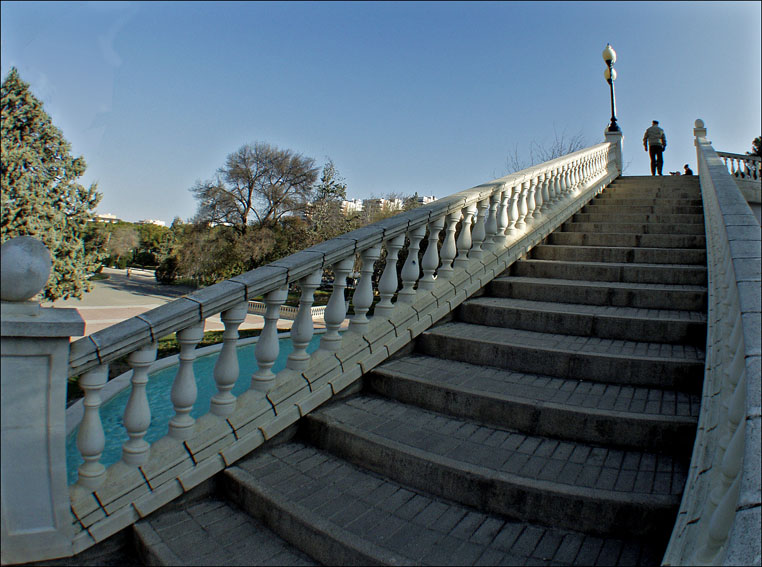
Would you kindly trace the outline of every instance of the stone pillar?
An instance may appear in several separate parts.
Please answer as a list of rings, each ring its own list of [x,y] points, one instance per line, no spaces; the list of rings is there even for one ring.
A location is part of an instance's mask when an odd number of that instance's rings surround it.
[[[616,148],[615,152],[617,169],[620,176],[622,175],[623,163],[622,145],[623,139],[623,134],[621,130],[616,132],[611,132],[607,129],[605,132],[605,141],[610,142],[616,144]]]
[[[1,437],[2,527],[1,536],[2,564],[21,563],[70,556],[72,552],[72,520],[67,482],[65,446],[65,409],[70,337],[84,335],[84,322],[76,309],[44,309],[33,299],[47,282],[52,263],[47,248],[38,240],[25,236],[4,242],[1,251],[1,341]]]

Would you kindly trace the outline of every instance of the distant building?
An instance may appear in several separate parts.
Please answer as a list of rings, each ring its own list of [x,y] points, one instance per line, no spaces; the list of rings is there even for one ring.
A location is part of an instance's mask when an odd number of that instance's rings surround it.
[[[107,213],[103,214],[97,214],[92,218],[92,222],[97,222],[111,224],[121,222],[121,219],[117,218],[114,214]]]
[[[395,211],[402,210],[404,206],[403,200],[398,198],[393,199],[377,198],[375,199],[367,199],[363,201],[363,209],[370,212],[382,210],[391,211]]]
[[[164,221],[153,219],[145,219],[137,222],[137,224],[150,224],[163,227],[166,227],[166,223]]]
[[[438,199],[434,196],[419,196],[418,199],[418,204],[419,202],[422,206],[423,205],[436,201]]]
[[[344,215],[348,215],[354,213],[360,213],[363,209],[363,199],[355,199],[353,200],[343,200],[341,204],[341,211]]]

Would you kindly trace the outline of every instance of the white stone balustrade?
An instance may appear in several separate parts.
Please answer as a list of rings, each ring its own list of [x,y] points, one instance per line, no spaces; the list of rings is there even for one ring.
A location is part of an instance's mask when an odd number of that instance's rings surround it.
[[[70,344],[69,375],[78,377],[85,393],[85,417],[80,426],[80,450],[86,463],[80,467],[78,484],[71,488],[70,518],[64,533],[65,547],[37,555],[25,547],[17,559],[29,561],[78,553],[216,474],[357,380],[364,373],[396,352],[552,232],[621,173],[620,138],[606,142],[450,196],[323,243],[273,263],[196,292]],[[149,367],[155,356],[155,340],[175,332],[181,345],[181,364],[170,396],[175,412],[168,437],[160,440],[162,450],[153,452],[145,437],[152,411],[145,395]],[[130,440],[124,444],[123,462],[104,470],[99,461],[103,446],[99,395],[109,363],[127,354],[133,369],[131,397],[123,419]],[[222,348],[213,372],[217,389],[208,414],[194,420],[188,415],[196,397],[192,364],[204,320],[219,313],[225,326]],[[230,392],[240,375],[236,355],[238,329],[255,297],[265,297],[264,326],[255,350],[257,365],[249,390],[237,398]],[[290,283],[302,289],[291,337],[295,349],[278,377],[272,369],[279,352],[277,325]],[[316,353],[307,356],[306,346],[313,334],[313,295],[324,269],[334,271],[333,293],[323,313],[327,330]],[[346,315],[345,282],[358,255],[361,260],[360,279],[352,299],[354,314],[345,338],[337,332]],[[5,299],[3,305],[3,369],[6,364]],[[378,278],[374,266],[384,249],[386,261]],[[379,298],[373,317],[367,317],[377,293]],[[420,246],[425,237],[428,243],[421,259]],[[406,259],[399,273],[397,262],[402,254]],[[6,395],[6,377],[3,371],[3,399]],[[584,167],[585,177],[572,177]]]
[[[731,175],[737,177],[754,180],[760,180],[761,169],[762,157],[746,154],[737,154],[725,152],[716,152],[717,156],[722,159]]]
[[[760,373],[762,349],[760,343],[760,227],[726,166],[707,140],[703,121],[697,119],[694,131],[707,237],[708,303],[706,361],[701,410],[688,478],[674,529],[663,560],[663,565],[747,565],[760,564],[762,549],[759,536],[761,524],[760,439]]]

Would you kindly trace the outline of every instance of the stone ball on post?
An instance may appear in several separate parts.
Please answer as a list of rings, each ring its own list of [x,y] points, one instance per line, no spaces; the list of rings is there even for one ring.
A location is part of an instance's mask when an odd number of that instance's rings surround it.
[[[5,302],[20,302],[29,300],[39,293],[45,286],[49,278],[52,266],[52,260],[48,248],[38,239],[28,236],[20,236],[4,242],[0,248],[0,299]]]

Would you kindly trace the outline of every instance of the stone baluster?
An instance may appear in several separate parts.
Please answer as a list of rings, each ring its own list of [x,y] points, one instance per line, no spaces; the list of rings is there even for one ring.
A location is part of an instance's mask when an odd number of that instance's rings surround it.
[[[523,230],[526,228],[526,224],[525,220],[529,211],[527,201],[530,185],[530,180],[524,180],[521,185],[521,192],[519,197],[518,208],[519,216],[515,226],[519,230]]]
[[[87,490],[94,491],[99,487],[105,478],[106,470],[100,459],[105,446],[105,437],[100,414],[100,408],[103,402],[99,392],[106,384],[108,376],[108,365],[100,365],[81,376],[78,383],[79,387],[84,391],[84,414],[79,426],[77,436],[77,447],[85,462],[78,468],[78,484]]]
[[[320,341],[320,350],[331,352],[338,352],[341,342],[341,336],[338,331],[346,316],[347,304],[345,298],[346,280],[353,267],[354,261],[354,254],[350,257],[342,260],[333,265],[334,278],[332,294],[328,302],[324,315],[326,330]]]
[[[551,192],[551,177],[553,171],[549,170],[543,173],[543,182],[541,190],[542,197],[543,201],[541,209],[542,213],[546,213],[550,206],[552,201]]]
[[[453,269],[453,262],[457,253],[457,248],[455,234],[457,229],[457,225],[462,215],[461,211],[457,211],[448,215],[446,219],[446,233],[440,253],[441,263],[437,277],[443,280],[449,280],[452,275]]]
[[[251,389],[264,392],[270,391],[275,385],[276,376],[271,370],[279,354],[279,345],[277,325],[280,314],[280,308],[286,300],[288,293],[288,285],[267,293],[264,299],[266,306],[264,318],[264,325],[255,349],[255,355],[258,367],[257,371],[252,375],[251,384]]]
[[[191,437],[195,420],[189,415],[197,399],[197,387],[193,367],[193,363],[196,357],[196,347],[203,337],[204,329],[204,320],[176,333],[177,340],[180,346],[179,367],[171,390],[170,397],[176,414],[169,423],[169,435],[178,440],[185,440]]]
[[[544,202],[544,198],[542,190],[543,188],[545,176],[544,172],[538,174],[534,182],[536,187],[535,192],[535,208],[533,212],[532,218],[536,219],[540,217]]]
[[[481,258],[483,254],[482,244],[485,240],[486,236],[486,217],[488,213],[489,205],[489,198],[478,201],[477,210],[478,210],[475,224],[472,233],[472,246],[469,254],[469,258]]]
[[[530,221],[533,219],[537,204],[536,199],[537,181],[537,177],[533,176],[529,182],[529,187],[527,195],[527,213],[525,217],[525,223]]]
[[[493,248],[495,244],[495,240],[498,233],[498,222],[499,210],[501,201],[502,189],[495,189],[490,197],[488,214],[486,222],[486,235],[483,247]]]
[[[148,380],[148,370],[156,357],[157,344],[153,342],[129,354],[128,362],[133,371],[131,392],[124,413],[123,422],[129,438],[122,446],[122,461],[129,465],[138,466],[144,464],[148,458],[150,446],[144,439],[151,422],[151,414],[146,391]]]
[[[380,256],[381,245],[377,244],[363,251],[360,255],[362,263],[360,280],[353,296],[353,305],[355,314],[350,323],[349,331],[354,333],[363,334],[367,328],[369,321],[367,314],[373,302],[373,284],[372,280],[374,269],[374,263]]]
[[[458,254],[454,261],[454,268],[462,268],[466,266],[468,262],[468,254],[472,246],[471,227],[472,219],[476,211],[476,204],[470,204],[463,208],[462,215],[461,229],[458,236],[457,243]]]
[[[560,182],[561,182],[561,198],[566,199],[571,191],[571,171],[568,162],[563,165]]]
[[[573,196],[576,189],[576,162],[569,162],[568,179],[568,192],[569,196]]]
[[[495,237],[495,245],[496,249],[502,249],[505,245],[507,236],[506,234],[510,221],[508,213],[510,198],[510,190],[506,184],[503,184],[502,189],[499,195],[499,205],[497,213],[497,231]]]
[[[407,237],[409,241],[408,254],[405,262],[401,271],[402,287],[398,294],[398,302],[407,303],[412,303],[415,298],[415,285],[420,277],[421,273],[419,261],[419,255],[420,243],[425,234],[426,226],[424,225],[408,231]]]
[[[239,378],[239,368],[237,351],[238,333],[238,328],[245,319],[248,307],[248,302],[244,301],[237,305],[222,312],[220,316],[225,328],[223,335],[223,346],[219,354],[213,370],[213,377],[217,388],[217,392],[210,401],[210,412],[220,417],[225,417],[231,414],[235,408],[236,400],[231,391]]]
[[[557,204],[560,199],[560,178],[561,166],[555,166],[552,171],[550,186],[549,186],[551,197],[551,205]]]
[[[306,350],[314,334],[314,326],[312,314],[312,306],[314,302],[314,293],[321,283],[322,268],[315,271],[299,280],[301,291],[298,313],[291,330],[291,338],[293,349],[287,360],[286,367],[292,370],[301,371],[308,367],[310,356]]]
[[[428,239],[427,248],[421,260],[421,266],[423,273],[419,283],[419,289],[430,290],[434,287],[435,281],[434,273],[437,269],[439,265],[439,252],[438,248],[439,242],[439,236],[445,221],[445,217],[441,216],[431,221],[428,226]]]
[[[579,189],[581,179],[580,166],[580,162],[578,158],[574,163],[572,172],[573,178],[573,192],[576,193]]]
[[[517,229],[516,225],[520,217],[519,212],[519,200],[521,189],[521,183],[513,184],[509,190],[510,195],[509,218],[509,223],[505,233],[509,234],[513,234]]]
[[[397,266],[399,253],[403,246],[405,237],[403,234],[385,241],[386,257],[384,270],[378,284],[378,289],[380,300],[375,306],[374,317],[386,318],[390,315],[394,308],[392,301],[394,295],[397,291],[398,287],[398,281]]]

